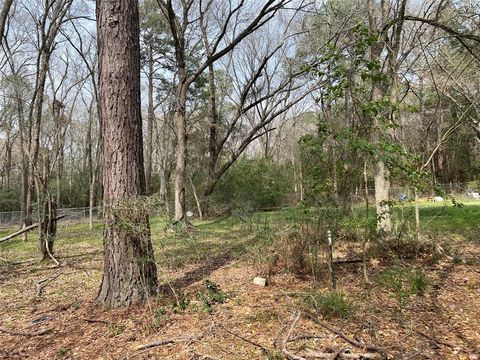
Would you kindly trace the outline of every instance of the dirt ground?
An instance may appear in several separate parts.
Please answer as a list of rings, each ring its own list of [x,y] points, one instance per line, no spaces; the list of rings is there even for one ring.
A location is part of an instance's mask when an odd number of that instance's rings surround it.
[[[144,305],[121,309],[106,309],[93,303],[101,277],[101,253],[96,249],[88,249],[82,256],[62,258],[60,267],[34,262],[11,264],[0,272],[0,286],[1,329],[22,334],[13,335],[0,331],[0,359],[282,359],[286,350],[299,358],[314,358],[327,353],[323,358],[333,359],[336,353],[379,355],[374,351],[362,349],[342,339],[340,333],[352,340],[377,347],[390,359],[478,359],[480,352],[480,244],[470,243],[464,245],[458,258],[446,257],[432,265],[421,264],[432,284],[423,296],[413,296],[401,310],[385,289],[373,283],[367,286],[363,280],[361,264],[343,264],[336,267],[338,288],[354,305],[352,314],[346,319],[318,317],[330,330],[308,319],[303,300],[306,293],[313,291],[309,277],[301,278],[281,272],[271,276],[265,288],[252,284],[257,270],[247,257],[233,258],[229,255],[209,257],[194,264],[164,271],[159,275],[163,283],[161,295]],[[203,287],[205,278],[217,284],[227,296],[225,302],[216,304],[206,309],[196,295]],[[386,266],[373,258],[370,268],[372,277]],[[191,300],[183,310],[173,306],[184,298]],[[158,340],[163,341],[161,345],[139,350],[141,346]],[[328,291],[328,281],[323,281],[324,287],[317,287],[317,291]],[[47,285],[40,291],[39,282],[46,279]],[[349,251],[344,249],[337,257]]]

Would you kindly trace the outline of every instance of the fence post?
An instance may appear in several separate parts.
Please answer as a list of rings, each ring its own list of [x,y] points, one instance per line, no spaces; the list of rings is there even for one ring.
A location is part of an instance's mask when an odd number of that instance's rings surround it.
[[[336,290],[336,283],[335,274],[333,268],[333,245],[332,234],[330,230],[327,230],[328,250],[328,263],[331,281],[331,285],[333,290]]]

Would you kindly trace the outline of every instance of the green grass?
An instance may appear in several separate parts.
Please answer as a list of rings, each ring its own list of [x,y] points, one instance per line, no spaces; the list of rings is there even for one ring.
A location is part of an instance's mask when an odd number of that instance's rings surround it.
[[[96,223],[92,232],[88,228],[88,224],[70,224],[60,223],[57,229],[57,238],[54,247],[55,251],[61,256],[70,256],[78,254],[93,248],[101,249],[102,243],[102,223]],[[35,257],[38,249],[38,234],[36,229],[28,233],[28,240],[24,241],[21,236],[0,244],[0,257],[13,261],[20,261]],[[5,231],[8,234],[19,229],[13,228]]]
[[[450,202],[438,203],[422,201],[419,207],[421,232],[429,233],[450,233],[463,235],[466,230],[476,230],[480,228],[480,201],[470,201],[462,202],[462,206],[453,206]],[[392,207],[393,220],[399,223],[403,223],[414,229],[415,223],[415,207],[413,203],[409,203],[402,205],[397,204]],[[355,216],[359,218],[364,217],[365,211],[364,207],[355,208]],[[373,206],[369,212],[373,220],[375,210]]]
[[[336,291],[327,293],[322,293],[314,291],[308,293],[305,299],[306,304],[322,314],[324,318],[328,319],[331,318],[341,318],[346,319],[351,313],[353,309],[353,304],[341,293]]]
[[[151,217],[151,233],[157,262],[170,268],[223,256],[238,257],[253,248],[258,241],[286,226],[306,220],[313,222],[320,213],[310,208],[286,208],[275,211],[261,212],[251,214],[239,213],[227,218],[194,222],[196,230],[183,232],[167,230],[167,218]],[[456,234],[473,241],[478,241],[477,232],[480,227],[480,201],[465,201],[464,206],[458,207],[430,202],[422,202],[420,208],[421,229],[423,234],[451,235]],[[71,256],[86,252],[102,250],[102,223],[96,223],[93,230],[89,230],[87,224],[69,224],[59,223],[55,251],[58,256]],[[33,258],[37,255],[37,232],[31,231],[27,242],[20,237],[0,244],[0,260],[18,261]],[[398,223],[406,224],[413,230],[415,221],[413,203],[393,206],[393,219]],[[354,216],[348,218],[344,221],[350,221],[357,229],[364,216],[365,209],[361,206],[354,208]],[[0,236],[5,236],[17,230],[18,228],[0,229]],[[373,206],[369,211],[373,220],[375,215]],[[345,227],[350,226],[345,222]]]

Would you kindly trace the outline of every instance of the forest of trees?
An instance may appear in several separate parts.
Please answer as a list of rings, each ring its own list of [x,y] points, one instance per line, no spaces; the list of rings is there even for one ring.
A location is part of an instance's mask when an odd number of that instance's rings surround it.
[[[432,0],[424,1],[392,0],[275,0],[255,1],[233,0],[130,0],[126,1],[48,0],[3,0],[0,19],[0,211],[21,211],[24,228],[39,218],[42,257],[52,256],[56,208],[81,207],[103,207],[105,260],[103,284],[96,300],[117,307],[156,292],[157,280],[148,219],[151,210],[172,216],[172,224],[189,223],[187,211],[201,217],[219,215],[238,210],[249,211],[329,201],[348,213],[363,194],[374,199],[377,215],[377,230],[387,234],[391,229],[391,186],[408,186],[425,195],[440,191],[439,184],[474,183],[480,176],[480,3],[475,0]]]

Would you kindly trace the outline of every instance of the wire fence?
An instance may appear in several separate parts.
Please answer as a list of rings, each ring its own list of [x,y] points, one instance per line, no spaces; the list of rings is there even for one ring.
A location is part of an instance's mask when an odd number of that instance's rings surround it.
[[[61,208],[57,209],[57,214],[60,215],[65,214],[65,218],[61,222],[82,223],[89,223],[89,215],[90,207],[82,207],[80,208]],[[23,220],[21,211],[11,211],[9,212],[0,212],[0,227],[5,228],[15,226],[19,226],[22,224]],[[101,214],[102,207],[93,207],[93,215],[94,219],[98,219]],[[38,215],[35,210],[32,214],[32,222],[38,222]]]
[[[472,182],[467,183],[456,183],[436,184],[438,188],[442,189],[445,194],[456,197],[463,198],[480,199],[480,183]],[[89,223],[89,207],[80,207],[78,208],[61,208],[57,209],[57,215],[64,214],[66,215],[62,222],[79,223]],[[23,220],[21,211],[10,211],[8,212],[0,212],[0,228],[5,228],[22,225]],[[414,188],[410,186],[391,186],[389,195],[391,200],[398,200],[402,201],[414,199]],[[283,206],[292,205],[301,201],[300,191],[292,194],[284,194],[284,201]],[[365,188],[357,188],[351,195],[351,200],[360,202],[365,200]],[[425,192],[421,192],[417,195],[422,198],[429,198],[433,200],[436,195],[431,189]],[[94,220],[101,218],[102,208],[101,206],[93,208],[93,216]],[[374,202],[375,187],[367,187],[369,197],[369,201]],[[32,215],[32,222],[37,222],[37,214],[35,210]],[[196,211],[193,207],[192,215],[195,215]]]

